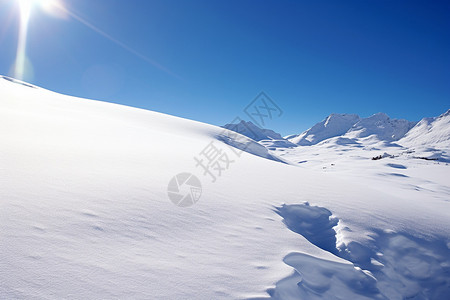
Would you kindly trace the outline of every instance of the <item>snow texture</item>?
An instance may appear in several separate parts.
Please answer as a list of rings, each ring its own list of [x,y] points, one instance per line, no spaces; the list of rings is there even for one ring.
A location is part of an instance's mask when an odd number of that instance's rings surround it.
[[[390,141],[393,135],[398,139],[407,123],[389,121],[383,116],[379,116],[386,131],[363,123],[342,126],[340,131],[328,129],[334,121],[324,122],[322,129],[305,136],[310,147],[278,147],[274,141],[270,149],[250,138],[219,127],[141,109],[62,95],[2,76],[0,86],[0,299],[360,299],[446,299],[450,293],[450,196],[447,135],[446,115],[429,121],[432,136],[441,137],[433,149],[415,147],[412,129],[405,137],[404,144]],[[176,207],[168,198],[168,183],[179,173],[192,173],[202,182],[201,198],[190,208]],[[231,159],[230,165],[214,182],[196,163],[195,158],[212,144]],[[353,136],[344,136],[350,129]]]

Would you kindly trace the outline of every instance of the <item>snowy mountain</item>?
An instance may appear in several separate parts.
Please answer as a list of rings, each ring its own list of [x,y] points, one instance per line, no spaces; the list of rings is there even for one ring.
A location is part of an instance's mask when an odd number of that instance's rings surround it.
[[[285,138],[296,145],[307,146],[316,144],[322,141],[332,137],[339,136],[344,134],[356,123],[360,120],[359,115],[349,114],[331,114],[326,118],[322,121],[313,126],[313,127],[298,135],[292,135]]]
[[[308,146],[317,144],[330,138],[342,136],[342,140],[356,142],[357,139],[368,138],[376,142],[381,141],[389,142],[397,140],[403,137],[416,123],[401,119],[392,119],[383,113],[378,113],[370,117],[361,119],[358,115],[350,114],[332,114],[306,131],[298,135],[292,135],[285,138],[291,142],[300,146]]]
[[[424,118],[413,127],[403,138],[397,142],[402,145],[411,147],[418,146],[431,146],[440,147],[445,146],[450,147],[450,110],[446,110],[448,111],[437,117],[431,118]]]
[[[440,162],[408,158],[400,146],[364,149],[348,144],[320,143],[313,147],[284,148],[269,152],[255,141],[220,127],[141,109],[62,95],[13,80],[0,78],[0,262],[0,299],[309,299],[445,299],[450,293],[450,207],[449,166]],[[371,156],[393,150],[400,152],[379,160],[371,160]],[[174,200],[173,195],[192,200],[190,208]],[[290,165],[275,161],[278,156],[291,161]]]
[[[249,121],[247,122],[242,119],[239,123],[229,124],[225,125],[222,127],[245,136],[255,141],[258,141],[258,145],[262,145],[264,149],[272,149],[281,147],[286,148],[295,147],[298,146],[285,139],[278,133],[271,130],[267,129],[260,128]],[[280,158],[272,157],[273,160],[278,160]],[[255,154],[261,156],[268,156],[266,155],[261,155]]]
[[[342,136],[349,138],[364,138],[372,136],[376,138],[381,141],[393,141],[398,140],[404,136],[417,122],[412,122],[402,119],[392,119],[384,113],[378,113],[366,118],[360,120],[349,129],[347,133]]]
[[[280,134],[273,131],[269,129],[260,128],[251,122],[242,120],[238,123],[234,124],[227,124],[222,127],[241,134],[246,136],[256,141],[265,140],[280,140],[284,138]]]

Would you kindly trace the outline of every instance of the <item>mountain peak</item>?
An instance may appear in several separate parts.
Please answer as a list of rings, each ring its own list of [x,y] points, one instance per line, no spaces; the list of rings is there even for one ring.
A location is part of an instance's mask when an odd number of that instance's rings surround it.
[[[322,121],[316,124],[312,127],[306,131],[298,135],[289,136],[289,141],[295,144],[303,146],[313,145],[318,143],[326,139],[337,136],[345,134],[354,124],[360,120],[360,116],[353,114],[342,114],[332,113]]]
[[[449,109],[444,113],[439,116],[440,117],[445,117],[450,116],[450,109]]]
[[[246,136],[256,141],[267,140],[281,140],[284,138],[280,134],[269,129],[264,129],[257,126],[250,121],[241,120],[240,122],[236,123],[227,124],[222,127],[236,132]]]
[[[298,145],[303,146],[313,145],[333,137],[343,136],[350,139],[364,138],[372,136],[377,140],[382,140],[388,142],[398,140],[404,136],[412,127],[416,125],[416,122],[412,122],[402,119],[391,119],[386,113],[380,112],[365,118],[361,118],[355,114],[342,114],[332,113],[322,121],[316,124],[312,127],[301,134],[288,136],[287,139],[291,142]]]
[[[375,114],[368,118],[372,118],[370,117],[375,118],[390,119],[390,118],[387,114],[382,112],[379,112]]]
[[[403,137],[416,123],[403,119],[391,119],[387,114],[379,112],[369,117],[361,119],[360,121],[353,125],[351,129],[345,134],[346,137],[351,138],[365,138],[370,136],[374,136],[379,140],[387,141],[389,142],[397,140]]]
[[[444,147],[448,146],[450,139],[450,109],[444,113],[437,117],[431,118],[424,118],[415,125],[398,143],[404,146],[422,146],[426,145],[428,147],[432,145],[434,146],[441,145]]]

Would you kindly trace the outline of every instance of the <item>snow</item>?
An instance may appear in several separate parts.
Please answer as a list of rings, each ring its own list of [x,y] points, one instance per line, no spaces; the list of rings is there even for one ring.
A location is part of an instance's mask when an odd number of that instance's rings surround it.
[[[450,136],[450,130],[447,129],[450,127],[450,110],[437,117],[433,118],[424,118],[418,123],[398,142],[399,144],[411,147],[418,146],[433,146],[442,147],[449,146]]]
[[[366,118],[361,119],[358,115],[350,114],[332,114],[306,131],[298,135],[292,135],[285,137],[291,142],[297,145],[304,146],[314,145],[331,138],[340,136],[343,143],[355,143],[357,139],[365,138],[374,142],[383,141],[396,141],[403,137],[416,123],[401,119],[392,119],[384,113],[378,113]]]
[[[353,139],[337,136],[308,147],[274,148],[270,150],[252,140],[219,127],[154,112],[108,103],[66,96],[0,78],[0,133],[2,140],[0,151],[0,299],[7,299],[266,299],[405,299],[443,299],[450,291],[450,188],[448,183],[449,167],[445,161],[416,159],[417,153],[404,146],[384,141],[373,142],[363,138]],[[202,195],[196,204],[186,208],[174,205],[168,197],[167,188],[173,176],[184,172],[191,173],[201,180]],[[193,160],[212,142],[234,161],[214,182]],[[370,159],[385,152],[391,156],[376,160]],[[435,148],[445,155],[449,149]]]
[[[372,136],[376,136],[379,140],[388,141],[394,141],[399,139],[403,137],[416,123],[412,122],[402,119],[393,119],[389,118],[386,114],[382,113],[378,113],[370,117],[362,119],[354,125],[352,127],[344,136],[350,138],[362,138]]]
[[[267,140],[281,140],[283,139],[281,135],[269,129],[260,128],[254,124],[250,121],[241,120],[240,122],[236,123],[227,124],[222,127],[236,132],[246,136],[256,141]]]
[[[359,115],[349,114],[332,114],[306,131],[298,135],[293,135],[286,137],[289,141],[295,144],[303,146],[312,145],[316,144],[320,142],[329,138],[345,134],[352,126],[360,120]]]

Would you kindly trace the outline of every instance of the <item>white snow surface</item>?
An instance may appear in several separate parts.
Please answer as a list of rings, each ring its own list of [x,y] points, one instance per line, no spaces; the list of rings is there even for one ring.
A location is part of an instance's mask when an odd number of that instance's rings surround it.
[[[416,123],[412,122],[402,119],[392,119],[384,113],[378,113],[366,118],[362,119],[354,125],[352,127],[344,136],[350,138],[363,138],[373,136],[377,137],[379,140],[388,141],[394,141],[399,139],[403,137]]]
[[[431,118],[424,118],[411,129],[402,139],[398,141],[399,144],[411,147],[418,146],[433,146],[442,148],[446,148],[450,147],[450,110],[446,110],[448,111],[437,117]]]
[[[331,114],[326,118],[322,121],[314,125],[313,127],[298,135],[293,135],[285,137],[287,139],[291,142],[298,145],[304,146],[313,145],[318,143],[324,140],[332,137],[339,136],[344,134],[355,124],[360,120],[359,116],[354,114]]]
[[[339,143],[340,136],[311,147],[281,148],[266,152],[241,135],[232,135],[222,128],[154,112],[108,103],[65,96],[39,88],[0,78],[0,299],[266,299],[439,299],[444,299],[450,290],[450,206],[449,167],[446,163],[412,158],[401,146],[381,143],[368,149],[358,141]],[[180,172],[191,172],[201,180],[203,189],[201,199],[193,207],[181,208],[171,203],[167,195],[167,186],[172,177]],[[234,160],[214,183],[194,160],[211,142]],[[373,161],[370,157],[387,152],[395,156]],[[246,152],[250,148],[258,150],[253,154]]]
[[[392,119],[384,113],[378,113],[366,118],[361,119],[358,115],[350,114],[332,114],[306,131],[298,135],[291,135],[284,138],[297,145],[304,146],[314,145],[330,138],[341,136],[346,139],[359,139],[364,138],[368,140],[383,141],[396,141],[403,137],[416,123],[401,119]]]

